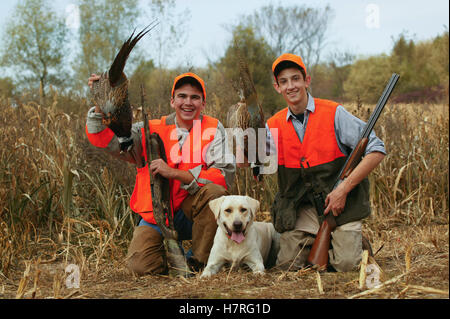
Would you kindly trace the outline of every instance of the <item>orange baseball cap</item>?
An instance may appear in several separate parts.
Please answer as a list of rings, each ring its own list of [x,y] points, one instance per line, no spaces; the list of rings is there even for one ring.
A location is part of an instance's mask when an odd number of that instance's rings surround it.
[[[202,87],[203,99],[206,100],[206,91],[204,81],[197,75],[193,73],[189,72],[187,72],[176,77],[174,81],[171,93],[172,98],[174,94],[175,87],[178,81],[184,78],[189,77],[190,77],[196,80],[201,86]]]
[[[276,68],[280,62],[286,61],[290,61],[296,64],[302,68],[305,72],[306,75],[307,73],[307,71],[305,66],[300,56],[288,53],[285,53],[278,57],[274,62],[272,66],[272,71],[274,74]]]

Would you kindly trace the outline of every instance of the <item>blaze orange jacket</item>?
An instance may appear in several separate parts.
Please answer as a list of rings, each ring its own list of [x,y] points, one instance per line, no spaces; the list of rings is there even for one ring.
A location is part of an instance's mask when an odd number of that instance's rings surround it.
[[[190,131],[189,135],[184,142],[182,148],[180,148],[176,132],[176,127],[175,123],[166,123],[166,115],[160,119],[150,120],[149,123],[150,133],[157,133],[163,141],[167,159],[167,164],[171,167],[186,171],[201,165],[201,171],[196,182],[200,187],[205,185],[205,183],[211,182],[227,188],[225,178],[219,169],[212,167],[208,168],[204,160],[204,156],[209,144],[213,141],[216,131],[218,123],[217,119],[202,114],[202,121],[194,121],[194,126]],[[137,168],[137,172],[134,190],[130,200],[130,207],[134,212],[139,213],[144,220],[153,224],[157,224],[153,216],[153,212],[148,164],[143,167]],[[184,200],[189,194],[187,191],[181,188],[181,182],[177,180],[173,179],[169,180],[170,188],[170,202],[172,214],[178,210]],[[86,133],[91,144],[98,147],[106,148],[115,134],[108,128],[98,133],[89,133],[86,126]],[[141,140],[143,151],[142,155],[147,161],[144,129],[142,127],[141,132],[142,136]],[[200,132],[199,136],[194,136],[194,132]]]

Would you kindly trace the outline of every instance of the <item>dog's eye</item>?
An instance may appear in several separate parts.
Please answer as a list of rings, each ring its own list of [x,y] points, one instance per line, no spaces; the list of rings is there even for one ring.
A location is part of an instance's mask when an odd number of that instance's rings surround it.
[[[244,213],[248,210],[245,208],[241,208],[240,211],[242,213]]]
[[[229,208],[228,208],[223,211],[226,211],[224,212],[231,213],[232,210]]]

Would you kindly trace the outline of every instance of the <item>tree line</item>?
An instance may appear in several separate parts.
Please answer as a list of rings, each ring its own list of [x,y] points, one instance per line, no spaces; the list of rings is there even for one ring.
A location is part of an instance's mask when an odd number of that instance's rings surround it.
[[[448,101],[449,59],[448,28],[431,40],[417,42],[403,34],[394,39],[392,51],[388,54],[366,57],[357,57],[350,52],[335,51],[327,57],[323,56],[329,29],[334,13],[330,7],[314,8],[297,5],[288,7],[270,5],[264,6],[252,13],[240,16],[237,23],[226,26],[232,37],[221,57],[202,68],[195,68],[187,63],[174,68],[166,67],[175,51],[180,49],[187,38],[187,23],[190,12],[184,12],[183,16],[175,14],[176,0],[150,0],[142,5],[136,0],[78,0],[80,24],[76,31],[67,28],[64,16],[58,15],[48,0],[19,0],[10,19],[6,22],[2,39],[3,44],[0,53],[1,67],[9,70],[11,77],[0,77],[0,96],[16,99],[24,98],[24,92],[45,99],[56,89],[62,95],[79,98],[87,94],[86,80],[91,73],[105,71],[109,66],[122,43],[137,26],[150,19],[160,19],[159,29],[151,34],[151,41],[145,41],[146,51],[142,45],[134,50],[126,69],[130,82],[130,97],[133,105],[140,102],[139,86],[144,83],[149,104],[164,110],[168,106],[171,84],[175,75],[181,72],[193,71],[199,74],[206,80],[209,93],[223,108],[236,103],[239,95],[238,52],[242,54],[248,65],[265,112],[272,114],[284,103],[272,87],[271,64],[277,56],[284,52],[291,52],[302,56],[312,77],[311,91],[314,96],[345,102],[375,103],[390,74],[394,71],[402,75],[395,96],[399,102]],[[76,48],[71,47],[71,39],[76,39]]]

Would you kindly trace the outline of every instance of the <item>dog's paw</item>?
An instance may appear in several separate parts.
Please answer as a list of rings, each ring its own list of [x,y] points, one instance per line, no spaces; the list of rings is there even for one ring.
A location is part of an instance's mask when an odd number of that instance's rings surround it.
[[[265,275],[265,271],[259,270],[255,271],[253,271],[253,274],[262,276]]]
[[[204,270],[200,276],[201,279],[208,278],[212,276],[213,274],[212,272],[205,270]]]

